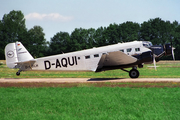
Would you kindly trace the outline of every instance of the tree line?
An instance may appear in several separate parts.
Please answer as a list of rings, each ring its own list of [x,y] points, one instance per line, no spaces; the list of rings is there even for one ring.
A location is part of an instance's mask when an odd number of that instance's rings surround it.
[[[43,56],[59,54],[64,53],[81,50],[108,45],[118,43],[134,41],[134,40],[141,41],[150,41],[154,44],[161,45],[172,42],[175,48],[175,58],[180,60],[180,24],[176,21],[172,22],[168,21],[165,21],[160,18],[156,18],[145,21],[141,24],[129,21],[119,24],[113,23],[106,27],[100,27],[96,29],[92,28],[87,29],[79,28],[75,28],[71,34],[67,32],[58,32],[52,37],[50,41],[45,40],[45,35],[41,26],[35,26],[29,30],[26,28],[24,14],[20,11],[16,11],[12,10],[9,14],[5,14],[0,22],[0,59],[5,59],[4,50],[5,46],[9,43],[19,41],[23,43],[27,50],[31,53],[33,57],[43,57]],[[170,57],[164,59],[172,59]]]

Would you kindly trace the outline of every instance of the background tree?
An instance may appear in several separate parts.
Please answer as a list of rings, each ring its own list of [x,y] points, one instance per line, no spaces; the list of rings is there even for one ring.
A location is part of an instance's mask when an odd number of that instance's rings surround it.
[[[49,45],[51,52],[52,55],[59,54],[63,53],[70,52],[70,46],[71,46],[69,33],[65,32],[58,32],[52,39],[51,37],[50,46]]]
[[[151,38],[150,36],[152,35],[151,29],[151,25],[150,22],[145,22],[147,21],[143,22],[141,25],[140,32],[140,40],[149,41],[151,41],[150,37]]]
[[[136,40],[140,39],[139,38],[140,25],[138,23],[134,23],[129,21],[128,22],[120,24],[119,26],[120,28],[119,33],[120,35],[119,36],[121,37],[121,41],[124,42],[128,42]]]
[[[99,27],[95,32],[94,38],[95,40],[95,44],[94,42],[95,46],[93,47],[98,47],[108,45],[108,42],[109,44],[106,34],[105,36],[105,32],[106,28],[105,27],[103,28],[104,27]]]
[[[173,42],[173,44],[175,48],[175,58],[179,60],[180,58],[180,25],[177,25],[176,23],[175,28],[175,32]]]
[[[45,34],[43,32],[43,28],[39,26],[35,26],[29,30],[28,31],[28,38],[27,38],[25,43],[24,41],[24,47],[25,45],[27,49],[28,48],[29,51],[32,55],[33,56],[36,58],[37,57],[42,57],[47,54],[47,43],[45,37],[44,39]]]
[[[95,47],[96,39],[95,41],[95,36],[96,30],[92,28],[91,28],[87,30],[87,34],[86,43],[86,49],[92,48]]]
[[[3,28],[3,25],[0,19],[0,47],[1,45],[0,50],[0,59],[4,59],[5,55],[4,54],[4,48],[6,44],[5,43],[3,40],[3,30],[2,32]]]
[[[0,25],[1,23],[0,36],[1,34],[0,38],[1,44],[0,42],[1,46],[0,51],[1,56],[0,54],[0,59],[4,59],[4,53],[2,56],[2,51],[4,51],[5,46],[9,43],[19,41],[21,42],[26,39],[27,31],[25,24],[25,21],[23,13],[20,11],[14,11],[14,10],[9,13],[10,14],[5,14],[2,19]]]
[[[70,40],[71,38],[71,43],[72,47],[71,48],[70,47],[71,51],[75,51],[87,49],[88,47],[87,43],[88,39],[87,41],[88,37],[88,31],[85,29],[81,28],[77,29],[77,27],[71,34]]]
[[[108,44],[115,44],[119,42],[119,36],[118,25],[114,23],[115,24],[110,24],[105,31],[106,32],[104,32],[108,41]]]
[[[164,45],[162,44],[167,43],[171,41],[171,37],[173,36],[173,27],[169,21],[164,21],[159,18],[154,18],[156,19],[151,19],[147,22],[142,23],[141,25],[141,29],[140,31],[141,35],[141,39],[143,40],[150,41],[154,44],[158,44],[159,46],[159,44]]]

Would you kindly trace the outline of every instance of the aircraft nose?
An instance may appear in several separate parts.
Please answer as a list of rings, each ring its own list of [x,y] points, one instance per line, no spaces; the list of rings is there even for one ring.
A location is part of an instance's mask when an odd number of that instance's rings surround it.
[[[172,44],[168,43],[163,46],[161,45],[154,45],[149,48],[153,51],[152,52],[156,59],[156,62],[160,60],[158,59],[165,55],[168,56],[168,55],[172,55],[173,59],[174,60],[175,60],[174,53],[174,49],[176,48],[172,47]]]

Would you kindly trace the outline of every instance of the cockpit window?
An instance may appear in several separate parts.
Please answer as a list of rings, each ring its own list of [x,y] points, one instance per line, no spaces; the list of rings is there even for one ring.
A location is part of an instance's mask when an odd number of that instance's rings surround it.
[[[149,46],[153,46],[154,45],[150,42],[149,41]]]
[[[152,45],[152,43],[148,41],[143,41],[143,46],[146,47],[151,47]]]

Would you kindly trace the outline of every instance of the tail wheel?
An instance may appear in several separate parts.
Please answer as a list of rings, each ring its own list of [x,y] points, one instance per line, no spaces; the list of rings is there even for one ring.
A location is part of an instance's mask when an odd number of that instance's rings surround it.
[[[136,69],[132,69],[131,71],[130,69],[129,76],[132,78],[138,78],[139,76],[139,71]]]
[[[16,75],[19,76],[20,74],[20,72],[16,72]]]

